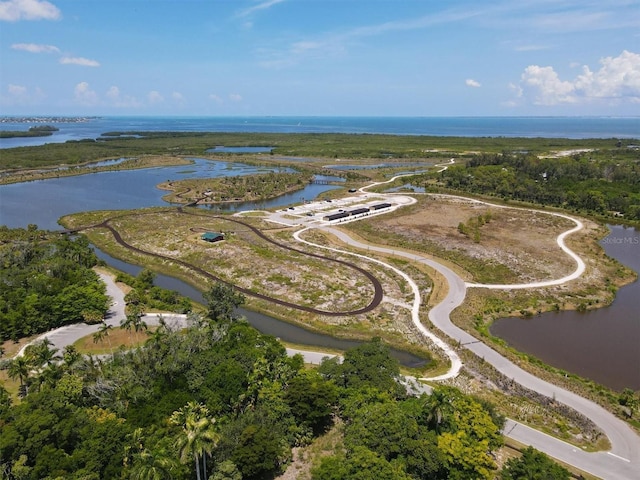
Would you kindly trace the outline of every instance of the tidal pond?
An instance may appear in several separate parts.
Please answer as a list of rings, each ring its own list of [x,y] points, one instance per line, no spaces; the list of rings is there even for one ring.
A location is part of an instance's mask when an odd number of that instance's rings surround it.
[[[510,345],[521,351],[528,353],[553,366],[579,375],[616,390],[625,388],[640,389],[640,280],[619,289],[614,301],[610,306],[585,312],[567,311],[547,313],[531,318],[503,318],[494,322],[490,329],[492,334],[505,340]],[[620,226],[610,226],[611,233],[601,242],[607,254],[640,273],[640,231]]]

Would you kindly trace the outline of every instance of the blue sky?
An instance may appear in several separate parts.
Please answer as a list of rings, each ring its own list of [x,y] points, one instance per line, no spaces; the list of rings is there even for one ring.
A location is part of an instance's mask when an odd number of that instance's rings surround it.
[[[640,115],[640,0],[507,0],[501,1],[353,0],[0,0],[0,115],[337,115],[341,116]]]

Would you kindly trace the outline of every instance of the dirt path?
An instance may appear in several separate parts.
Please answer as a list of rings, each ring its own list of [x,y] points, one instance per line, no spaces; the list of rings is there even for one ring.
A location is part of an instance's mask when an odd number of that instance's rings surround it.
[[[110,231],[116,241],[120,246],[143,255],[150,256],[175,263],[194,271],[206,278],[214,281],[223,283],[232,287],[243,294],[283,306],[319,315],[335,317],[356,315],[369,312],[376,308],[382,301],[384,294],[382,284],[373,274],[353,263],[342,260],[308,252],[277,242],[266,235],[259,229],[237,218],[207,215],[187,212],[178,207],[177,211],[185,215],[198,216],[210,219],[221,219],[239,224],[252,231],[255,235],[277,247],[303,255],[342,265],[358,272],[367,278],[374,288],[374,295],[369,304],[362,308],[349,311],[329,311],[301,305],[250,290],[230,283],[197,266],[184,261],[141,249],[126,242],[119,233],[109,222],[114,218],[121,218],[128,215],[122,215],[108,219],[98,224],[82,228],[74,229],[74,231],[81,231],[94,228],[104,228]],[[131,214],[128,216],[145,215],[145,213]]]

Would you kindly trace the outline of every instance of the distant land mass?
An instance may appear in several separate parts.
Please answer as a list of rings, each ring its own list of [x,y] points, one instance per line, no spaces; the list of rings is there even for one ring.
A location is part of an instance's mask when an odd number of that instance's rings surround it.
[[[2,116],[0,119],[0,123],[76,123],[84,123],[99,118],[94,116],[88,117],[78,117],[56,116]]]
[[[41,126],[35,126],[31,127],[26,131],[0,131],[0,138],[32,137],[36,137],[49,136],[54,132],[59,130],[58,128],[50,125],[43,125]]]

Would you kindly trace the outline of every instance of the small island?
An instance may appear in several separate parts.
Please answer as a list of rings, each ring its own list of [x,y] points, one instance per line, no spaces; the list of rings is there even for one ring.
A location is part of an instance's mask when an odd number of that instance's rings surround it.
[[[163,200],[171,203],[186,204],[207,204],[241,202],[265,200],[303,189],[313,178],[313,174],[299,173],[265,173],[254,175],[214,178],[187,179],[178,181],[168,181],[158,185],[158,188],[173,192],[164,196]]]
[[[26,131],[0,131],[0,138],[7,138],[30,137],[36,137],[51,136],[55,131],[59,131],[59,128],[49,125],[32,126]]]

